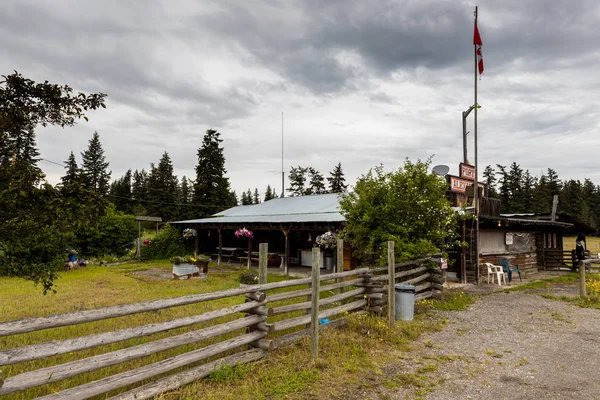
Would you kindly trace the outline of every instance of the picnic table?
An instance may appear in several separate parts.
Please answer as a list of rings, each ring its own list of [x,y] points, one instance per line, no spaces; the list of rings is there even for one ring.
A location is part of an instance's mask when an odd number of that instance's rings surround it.
[[[227,247],[222,247],[221,250],[222,260],[230,263],[234,261],[244,250],[243,248]],[[218,247],[217,249],[217,253],[210,255],[214,257],[214,259],[218,259]]]

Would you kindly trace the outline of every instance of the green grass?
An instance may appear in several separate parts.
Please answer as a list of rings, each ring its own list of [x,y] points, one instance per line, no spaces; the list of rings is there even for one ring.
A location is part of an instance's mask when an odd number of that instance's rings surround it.
[[[600,253],[600,237],[588,236],[586,239],[586,248],[593,253]],[[563,239],[563,250],[571,250],[575,249],[576,236],[564,236]]]
[[[350,385],[357,385],[366,374],[378,373],[385,364],[394,362],[412,349],[411,343],[425,332],[442,329],[446,321],[435,317],[435,309],[466,309],[473,299],[461,293],[451,293],[445,296],[445,301],[431,300],[427,306],[415,310],[415,321],[398,321],[394,328],[389,328],[385,319],[366,314],[349,316],[349,324],[341,328],[325,330],[320,338],[319,359],[315,362],[310,359],[310,344],[307,338],[297,344],[270,353],[268,357],[258,362],[243,366],[221,368],[208,378],[159,397],[165,399],[195,398],[218,399],[328,398],[336,393],[342,393]],[[110,267],[91,266],[63,273],[57,284],[57,293],[44,296],[31,282],[10,278],[0,278],[0,321],[47,315],[201,293],[238,287],[239,269],[215,269],[211,263],[207,279],[179,280],[157,280],[139,273],[152,268],[169,273],[173,265],[166,261],[156,262],[126,264]],[[0,338],[0,348],[6,349],[53,340],[58,340],[170,320],[244,302],[243,295],[231,298],[52,329]],[[155,362],[205,346],[239,334],[239,332],[230,334],[148,356],[19,393],[8,395],[6,399],[26,399],[41,396]],[[239,316],[230,316],[218,320],[112,344],[24,363],[2,367],[4,378],[14,376],[20,373],[88,357],[148,342],[227,321]],[[270,317],[269,322],[305,314],[305,310],[283,316]],[[423,373],[435,373],[435,365],[429,364],[423,367]],[[303,301],[303,298],[276,302],[275,306]],[[282,276],[269,276],[269,282],[283,280]],[[338,291],[324,292],[323,297],[334,295]],[[274,292],[297,289],[279,289]]]

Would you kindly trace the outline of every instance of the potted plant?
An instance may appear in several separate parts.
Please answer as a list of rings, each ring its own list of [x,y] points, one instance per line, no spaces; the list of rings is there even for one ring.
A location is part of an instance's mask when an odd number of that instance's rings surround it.
[[[234,234],[238,239],[240,238],[247,237],[248,239],[252,239],[253,237],[253,232],[244,227],[240,229],[239,229],[234,232]]]
[[[195,259],[190,256],[173,256],[170,260],[173,264],[173,269],[172,271],[173,279],[186,279],[199,276],[199,268],[195,264]]]
[[[195,255],[190,257],[190,262],[194,264],[199,268],[200,272],[204,274],[208,274],[208,263],[212,261],[210,257],[208,255],[202,254],[197,254]]]

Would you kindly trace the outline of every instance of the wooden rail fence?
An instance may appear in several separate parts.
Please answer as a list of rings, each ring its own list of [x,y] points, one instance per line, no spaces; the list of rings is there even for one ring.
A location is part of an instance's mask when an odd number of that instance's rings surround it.
[[[0,323],[0,338],[143,313],[149,313],[181,306],[203,303],[213,304],[220,299],[239,299],[239,304],[218,308],[195,315],[111,331],[0,350],[0,366],[10,366],[112,344],[116,350],[53,365],[51,361],[41,368],[26,371],[0,380],[0,396],[43,386],[41,399],[85,399],[99,395],[108,395],[112,399],[147,399],[202,378],[225,365],[231,366],[255,361],[265,356],[267,352],[289,344],[305,336],[311,336],[311,355],[318,358],[318,336],[320,330],[346,324],[345,314],[353,312],[371,312],[382,316],[387,306],[390,326],[394,324],[394,304],[393,285],[399,282],[416,285],[416,300],[428,298],[441,289],[443,283],[438,259],[430,257],[406,263],[395,264],[393,251],[394,245],[392,241],[388,245],[388,268],[362,268],[343,272],[341,262],[336,273],[321,275],[318,264],[318,248],[313,251],[313,275],[308,278],[266,283],[266,244],[260,244],[259,284],[215,292],[94,309]],[[52,386],[53,383],[101,369],[150,356],[160,357],[162,352],[187,345],[201,346],[188,351],[135,367],[72,387]],[[161,337],[127,347],[125,341],[162,333]],[[187,327],[171,336],[164,337],[164,332]],[[172,373],[182,367],[189,369]]]

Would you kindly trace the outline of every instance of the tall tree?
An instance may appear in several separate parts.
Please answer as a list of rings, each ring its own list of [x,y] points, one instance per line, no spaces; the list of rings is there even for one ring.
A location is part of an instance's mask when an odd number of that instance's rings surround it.
[[[268,185],[266,191],[265,190],[264,200],[265,202],[270,200],[276,197],[276,195],[272,189],[270,185]]]
[[[131,170],[127,170],[123,176],[116,180],[112,182],[109,193],[112,201],[116,208],[116,210],[121,211],[127,213],[132,213],[134,204],[132,200],[132,174]]]
[[[74,233],[72,228],[79,219],[73,217],[71,205],[79,209],[78,199],[62,197],[52,185],[39,185],[44,175],[36,165],[38,154],[35,145],[35,127],[39,125],[73,126],[79,118],[87,119],[85,112],[104,106],[105,95],[101,93],[89,95],[74,92],[70,87],[45,82],[37,83],[16,72],[9,75],[3,75],[0,81],[0,203],[2,207],[0,214],[0,275],[19,276],[42,284],[44,292],[51,289],[58,269],[63,265],[65,246]],[[65,224],[67,220],[74,223]]]
[[[229,180],[226,175],[225,160],[223,149],[220,145],[223,141],[220,137],[220,133],[212,129],[208,129],[205,133],[202,146],[198,149],[198,163],[196,167],[196,181],[194,191],[194,202],[199,208],[198,212],[200,217],[211,215],[221,210],[231,207],[235,205],[231,192]]]
[[[93,137],[89,140],[88,148],[85,152],[81,153],[82,157],[82,170],[83,182],[86,189],[90,190],[103,195],[108,192],[111,173],[108,169],[109,163],[106,159],[98,133],[94,132]]]
[[[160,216],[165,221],[172,221],[177,215],[178,209],[177,205],[178,195],[178,183],[177,178],[174,174],[172,162],[167,152],[165,150],[157,166],[152,165],[148,178],[147,185],[147,191],[148,203],[145,207],[155,216]]]
[[[496,189],[496,184],[497,180],[495,176],[496,172],[491,166],[492,165],[487,165],[483,172],[484,182],[486,184],[488,192],[486,197],[494,198],[498,198],[498,193]]]
[[[318,171],[312,167],[309,167],[308,171],[310,176],[310,187],[306,194],[322,194],[327,193],[324,182],[324,178],[322,174]]]
[[[80,170],[78,166],[73,152],[71,151],[68,159],[64,162],[66,171],[65,175],[61,178],[61,182],[64,187],[68,185],[79,181],[80,175]]]
[[[523,186],[522,190],[523,204],[523,211],[528,212],[534,211],[534,195],[537,185],[537,179],[530,174],[528,169],[523,176]]]
[[[179,196],[177,201],[179,204],[179,210],[177,219],[181,220],[185,220],[189,218],[193,218],[193,216],[189,214],[189,206],[191,203],[191,195],[192,193],[191,189],[192,183],[184,176],[183,176],[180,183],[178,193]]]
[[[257,188],[256,187],[253,196],[253,204],[259,204],[261,201],[259,192]]]
[[[132,196],[134,200],[137,200],[136,204],[141,205],[145,207],[146,201],[148,200],[147,195],[147,186],[148,174],[143,168],[140,172],[136,169],[133,174],[132,191]]]
[[[292,167],[290,170],[289,179],[290,187],[286,190],[291,193],[291,196],[301,196],[307,194],[306,181],[306,173],[308,172],[308,168],[299,166],[297,167]]]
[[[252,201],[248,199],[248,196],[246,191],[243,191],[241,197],[241,205],[247,205],[252,204]]]
[[[342,169],[341,162],[340,162],[334,167],[333,171],[330,171],[330,175],[327,179],[329,186],[329,193],[341,193],[345,192],[348,186],[345,182],[345,177]]]

